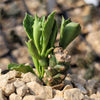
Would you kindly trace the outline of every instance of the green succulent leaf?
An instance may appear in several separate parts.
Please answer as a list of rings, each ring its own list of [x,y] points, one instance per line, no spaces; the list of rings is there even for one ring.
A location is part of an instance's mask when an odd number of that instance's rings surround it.
[[[42,52],[43,44],[43,35],[41,35],[40,38],[40,48]],[[42,27],[42,31],[43,29],[43,28],[45,21],[45,17],[44,15],[41,19]]]
[[[34,43],[37,49],[39,54],[41,53],[40,39],[40,38],[42,34],[42,23],[36,14],[35,17],[33,28],[33,33]]]
[[[45,20],[45,16],[42,16],[41,20],[42,24],[42,28],[44,26]]]
[[[39,73],[39,66],[38,68],[39,64],[38,59],[36,59],[36,58],[32,56],[32,59],[34,63],[36,69],[39,75],[40,71]]]
[[[80,34],[81,30],[80,24],[72,22],[68,23],[64,28],[63,31],[63,35],[64,36],[60,37],[60,46],[64,48],[62,49],[65,49],[71,41],[72,41]]]
[[[57,36],[58,30],[58,26],[56,21],[54,21],[54,23],[52,31],[50,38],[50,41],[48,45],[51,47],[54,47],[54,44]]]
[[[30,41],[26,42],[27,46],[28,46],[29,52],[31,55],[31,56],[37,58],[35,59],[40,59],[41,58],[34,44],[32,40],[28,40]]]
[[[14,63],[10,63],[8,66],[8,69],[10,69],[18,71],[24,73],[30,72],[34,74],[35,74],[35,73],[32,68],[33,67],[31,67],[28,65],[26,65],[22,64],[18,65]]]
[[[71,19],[70,18],[66,20],[65,20],[63,16],[62,15],[62,20],[60,32],[60,37],[61,39],[63,37],[63,33],[65,25],[66,25],[71,22]]]
[[[42,55],[44,55],[47,48],[50,37],[52,30],[54,22],[54,18],[55,12],[51,13],[48,17],[46,22],[43,26],[43,33],[42,31],[43,39],[43,44]]]
[[[33,27],[32,27],[34,23],[34,18],[30,15],[26,13],[25,16],[23,23],[24,28],[30,40],[31,38],[33,41]]]

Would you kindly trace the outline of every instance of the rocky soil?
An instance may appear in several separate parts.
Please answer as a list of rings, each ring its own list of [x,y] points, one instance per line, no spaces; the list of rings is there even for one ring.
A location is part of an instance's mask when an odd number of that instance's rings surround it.
[[[23,74],[16,74],[19,72],[16,72],[12,71],[4,75],[0,75],[0,100],[7,100],[8,98],[12,100],[18,100],[22,99],[27,100],[32,98],[32,100],[40,100],[45,99],[42,97],[46,97],[47,100],[65,100],[74,100],[73,97],[75,97],[75,100],[100,100],[100,83],[99,85],[100,79],[100,33],[100,5],[99,7],[95,7],[92,5],[86,5],[86,3],[82,0],[56,0],[56,3],[53,4],[51,9],[48,3],[49,0],[0,0],[0,68],[3,70],[7,69],[7,65],[12,62],[19,64],[28,63],[34,64],[33,63],[27,48],[25,44],[25,40],[27,40],[27,38],[26,34],[22,25],[22,22],[24,18],[25,12],[29,12],[33,17],[36,12],[40,18],[43,14],[47,16],[51,11],[56,10],[57,13],[55,17],[59,24],[61,20],[61,18],[62,14],[65,18],[70,17],[71,17],[72,21],[74,21],[80,23],[82,28],[82,32],[80,36],[71,43],[67,49],[70,54],[71,54],[72,58],[71,65],[71,69],[70,73],[74,73],[66,78],[65,85],[64,89],[60,91],[58,90],[51,89],[51,87],[48,88],[50,89],[46,89],[47,87],[42,85],[38,82],[32,81],[33,82],[34,83],[30,83],[31,82],[31,78],[30,79],[29,77],[30,81],[23,81],[24,77]],[[37,91],[32,88],[33,90],[30,90],[28,83],[33,85],[37,82],[38,84],[38,89],[39,91],[39,87],[42,87],[43,92]],[[17,81],[24,86],[18,89],[15,84],[13,83]],[[40,97],[41,94],[47,92],[49,91],[51,92],[50,96],[44,96]],[[32,79],[33,80],[37,79],[33,74]],[[22,95],[19,95],[18,91],[20,91],[23,93],[19,93]],[[57,42],[58,40],[59,38],[59,34],[58,33]],[[10,76],[10,73],[13,73],[13,75]],[[26,92],[22,92],[23,90],[27,91]],[[67,97],[71,98],[72,99],[67,99]],[[23,1],[25,1],[25,5],[24,3]],[[58,45],[58,41],[56,44]],[[69,92],[64,92],[67,91]],[[47,98],[50,97],[52,98]]]
[[[0,77],[0,100],[100,100],[100,83],[97,81],[92,79],[87,81],[83,78],[79,76],[72,74],[73,75],[68,74],[65,79],[63,83],[64,83],[64,88],[62,90],[58,90],[51,88],[53,87],[48,86],[44,86],[42,82],[34,75],[31,73],[30,72],[25,74],[15,71],[9,71],[9,72],[5,74],[1,74]]]

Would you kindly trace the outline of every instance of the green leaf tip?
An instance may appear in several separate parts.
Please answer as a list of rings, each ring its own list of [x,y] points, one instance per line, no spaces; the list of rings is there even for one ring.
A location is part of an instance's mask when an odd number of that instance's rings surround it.
[[[66,27],[63,27],[62,31],[60,31],[64,33],[61,33],[60,42],[60,46],[63,47],[64,50],[69,44],[71,42],[79,35],[81,31],[81,27],[79,23],[71,22],[68,23],[64,26]]]
[[[36,14],[35,13],[35,18],[33,26],[33,30],[34,28],[33,33],[34,43],[37,49],[39,54],[41,53],[40,39],[40,38],[42,34],[42,29],[41,31],[42,27],[42,23]]]
[[[34,18],[30,15],[26,13],[25,12],[25,17],[23,21],[23,25],[26,32],[28,36],[28,38],[33,40],[33,30],[32,26],[34,22]]]
[[[48,44],[48,43],[50,39],[50,35],[51,35],[54,22],[54,20],[55,12],[52,12],[48,17],[46,22],[44,24],[42,33],[43,37],[43,45],[42,54],[43,56],[46,51]]]

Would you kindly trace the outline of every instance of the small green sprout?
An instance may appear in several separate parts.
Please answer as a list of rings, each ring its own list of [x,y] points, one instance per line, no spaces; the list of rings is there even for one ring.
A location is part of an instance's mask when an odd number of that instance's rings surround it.
[[[67,61],[65,60],[61,62],[56,58],[56,53],[54,53],[54,51],[56,47],[54,45],[57,35],[58,31],[58,26],[56,21],[54,17],[55,17],[55,12],[52,12],[47,18],[46,22],[45,20],[45,16],[44,16],[41,18],[39,18],[36,14],[34,19],[31,15],[30,15],[26,13],[23,23],[23,25],[29,39],[27,42],[26,40],[26,44],[29,50],[30,55],[31,55],[36,69],[38,73],[37,77],[38,76],[41,81],[44,77],[44,73],[46,73],[46,79],[44,79],[45,84],[54,85],[58,83],[62,83],[60,82],[64,79],[65,75],[64,75],[67,70],[68,70],[69,62],[65,62]],[[81,28],[79,24],[77,23],[72,22],[71,19],[69,19],[65,20],[62,16],[62,20],[60,32],[60,38],[59,47],[63,49],[64,50],[69,44],[72,41],[80,34]],[[30,66],[26,66],[22,64],[21,65],[13,64],[9,64],[8,67],[8,69],[13,69],[24,73],[28,72],[32,72],[34,74],[36,73],[32,71],[32,70]],[[52,81],[50,80],[51,78],[52,80]]]

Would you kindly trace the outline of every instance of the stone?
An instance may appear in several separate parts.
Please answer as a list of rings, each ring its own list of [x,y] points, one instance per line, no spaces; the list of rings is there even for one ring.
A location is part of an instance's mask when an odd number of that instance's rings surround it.
[[[75,83],[75,86],[79,89],[80,89],[83,94],[87,94],[88,92],[81,84]]]
[[[20,45],[22,45],[26,43],[24,42],[26,39],[27,35],[25,33],[24,27],[21,25],[17,25],[17,26],[9,28],[5,31],[6,30],[4,30],[6,34],[6,37],[9,43],[10,43],[9,46],[11,46],[11,45],[16,48],[15,45],[16,47],[15,43],[19,43],[19,45],[18,44],[17,47],[21,47],[19,46]],[[16,41],[12,38],[16,37]]]
[[[94,62],[94,66],[97,71],[100,71],[100,63]]]
[[[51,99],[53,96],[53,91],[51,87],[49,86],[44,86],[43,89],[42,93],[39,95],[45,97],[47,99]]]
[[[83,78],[74,74],[68,76],[70,77],[72,82],[75,83],[80,83],[83,87],[86,83],[86,80]]]
[[[71,85],[71,78],[67,76],[66,78],[65,76],[64,84],[67,85]]]
[[[13,70],[11,71],[9,71],[6,75],[8,80],[9,79],[10,80],[11,79],[18,78],[16,77],[21,77],[21,73],[17,71]]]
[[[32,95],[27,95],[22,99],[25,100],[46,100],[42,97]]]
[[[47,16],[47,10],[45,9],[46,7],[45,3],[44,5],[40,5],[42,6],[38,9],[38,16],[40,17],[44,15]]]
[[[16,89],[16,93],[20,96],[22,97],[25,96],[25,95],[27,92],[28,91],[28,87],[25,85],[22,86]]]
[[[0,57],[6,54],[6,52],[7,54],[9,50],[8,49],[1,35],[1,34],[5,34],[0,32]]]
[[[8,96],[13,93],[15,92],[15,88],[13,83],[9,84],[7,84],[3,90],[5,95]]]
[[[66,85],[63,90],[64,91],[70,89],[74,88],[73,87],[72,85]]]
[[[17,22],[15,17],[9,17],[9,18],[2,20],[2,24],[3,30],[6,30],[4,31],[6,35],[7,34],[9,33],[6,31],[7,29],[8,28],[14,27],[15,26]],[[6,8],[8,7],[3,7]],[[7,32],[7,33],[6,34],[6,32]],[[7,40],[7,42],[8,42],[8,41]],[[9,45],[9,44],[8,43],[8,45]]]
[[[20,10],[19,5],[16,4],[16,2],[14,2],[10,4],[9,9],[7,9],[7,15],[10,16],[16,16],[20,15]]]
[[[16,59],[19,64],[22,64],[26,62],[28,63],[32,63],[33,62],[29,59],[30,55],[28,51],[27,47],[23,46],[24,47],[20,47],[16,50],[14,50],[13,49],[12,54]]]
[[[43,92],[43,86],[34,81],[32,82],[30,82],[26,84],[28,86],[29,90],[32,95],[40,95],[41,93],[42,90]]]
[[[53,95],[54,99],[56,97],[64,97],[63,91],[58,90],[54,89],[53,90]]]
[[[14,93],[9,96],[9,100],[23,100],[21,99],[23,98],[18,95]]]
[[[8,82],[8,80],[4,77],[7,75],[1,75],[0,78],[0,88],[3,89],[4,89]]]
[[[25,85],[25,82],[21,81],[20,79],[16,79],[15,83],[14,81],[14,86],[17,88],[22,86]]]
[[[27,1],[29,0],[25,0],[26,3],[30,11],[34,16],[35,12],[36,10],[37,12],[37,10],[40,6],[40,4],[39,0],[36,0],[32,1],[34,0]],[[34,5],[34,6],[33,7],[33,5]]]
[[[69,89],[64,91],[64,99],[67,100],[83,100],[84,96],[80,90],[81,89],[74,88],[73,89]]]
[[[82,100],[90,100],[90,98],[86,95],[84,95],[84,99]]]
[[[100,96],[99,98],[96,94],[93,94],[90,96],[91,100],[100,100]]]
[[[93,80],[88,80],[86,84],[86,88],[88,91],[90,95],[94,93],[95,92],[94,89],[95,85],[97,82],[98,81],[91,79]]]
[[[2,70],[3,71],[7,69],[7,65],[11,62],[10,61],[9,57],[5,57],[7,58],[4,57],[2,58],[0,58],[0,67]]]
[[[22,79],[22,81],[26,82],[30,82],[35,81],[39,83],[41,83],[41,82],[38,77],[37,77],[33,74],[31,72],[27,72],[29,73],[23,74]]]
[[[27,83],[27,85],[31,94],[36,95],[42,96],[46,98],[47,99],[51,99],[53,96],[53,92],[51,87],[47,86],[43,86],[38,83],[34,81],[32,82]]]
[[[96,31],[98,32],[92,32],[92,33],[87,35],[86,39],[88,43],[92,46],[93,50],[99,55],[100,55],[100,44],[99,46],[100,42],[100,38],[99,40],[100,34],[99,35],[100,31]]]
[[[56,97],[52,99],[46,99],[49,100],[66,100],[64,98],[60,97]]]
[[[7,100],[5,96],[4,98],[4,94],[2,90],[0,88],[0,100]]]
[[[97,90],[97,97],[99,97],[100,99],[100,86]]]

